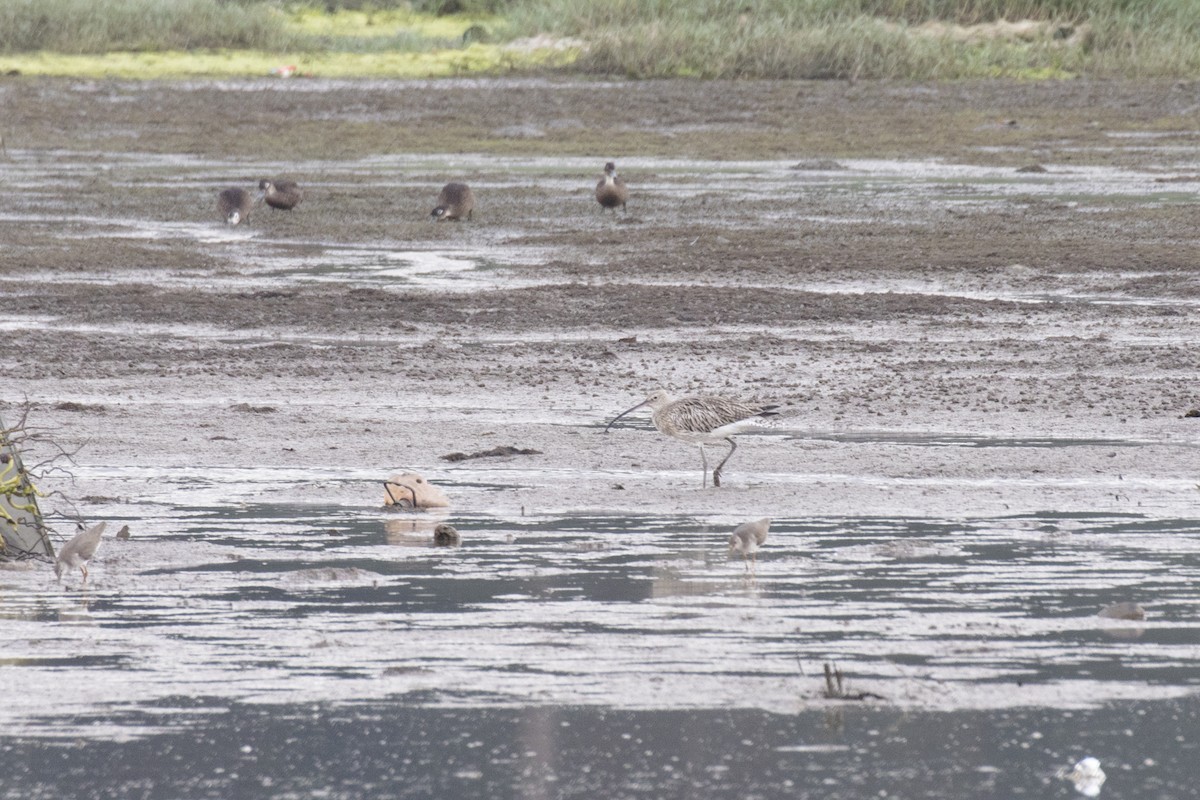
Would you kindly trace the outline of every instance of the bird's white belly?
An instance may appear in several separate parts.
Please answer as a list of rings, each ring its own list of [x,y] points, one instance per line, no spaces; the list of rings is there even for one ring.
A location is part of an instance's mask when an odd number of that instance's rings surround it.
[[[764,426],[763,422],[757,418],[751,418],[730,423],[708,431],[698,431],[684,430],[672,431],[668,434],[680,440],[696,444],[711,443],[719,442],[728,437],[751,430],[760,429]]]

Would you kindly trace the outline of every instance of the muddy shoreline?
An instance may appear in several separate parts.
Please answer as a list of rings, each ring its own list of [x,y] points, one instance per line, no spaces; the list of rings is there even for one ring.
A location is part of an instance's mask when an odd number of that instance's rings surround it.
[[[10,156],[0,167],[9,186],[0,221],[6,247],[0,266],[19,382],[7,382],[6,403],[27,395],[45,407],[43,423],[71,430],[79,416],[54,412],[54,403],[86,396],[120,414],[141,414],[106,396],[205,393],[275,403],[304,396],[312,382],[361,386],[368,403],[447,396],[464,409],[500,396],[536,406],[588,407],[595,423],[658,384],[787,401],[810,428],[910,428],[914,419],[957,431],[1000,430],[1195,440],[1191,421],[1195,301],[1194,154],[1197,86],[1090,82],[939,85],[546,81],[147,83],[9,79],[0,84]],[[306,179],[309,199],[293,214],[258,212],[249,226],[226,233],[210,208],[216,188],[279,173]],[[424,289],[406,280],[364,282],[352,263],[379,263],[395,251],[483,254],[489,279]],[[437,226],[425,221],[431,194],[449,176],[473,181],[481,200],[477,224]],[[636,192],[627,218],[603,218],[590,196],[594,166],[615,156]],[[1016,166],[1046,162],[1049,171],[1002,191]],[[868,161],[899,153],[912,166],[880,177]],[[856,161],[854,170],[781,168],[837,158]],[[976,173],[929,174],[952,164],[977,165]],[[223,340],[221,332],[257,341],[253,347]],[[87,437],[104,448],[103,425]],[[314,280],[288,280],[304,268]]]
[[[562,703],[584,691],[599,704],[645,708],[776,708],[795,701],[797,652],[816,676],[824,658],[844,659],[863,686],[899,708],[1090,707],[1105,700],[1162,700],[1191,692],[1193,679],[1173,673],[1193,627],[1184,582],[1197,529],[1197,390],[1200,282],[1195,266],[1200,87],[1190,84],[1008,82],[941,85],[474,80],[435,82],[91,82],[0,80],[8,158],[0,162],[0,326],[9,367],[0,394],[6,420],[28,400],[31,422],[75,452],[74,464],[44,480],[60,531],[78,517],[131,525],[136,537],[93,570],[105,621],[143,615],[189,630],[170,604],[212,603],[212,640],[279,605],[309,610],[309,587],[276,586],[282,573],[345,561],[368,578],[328,590],[367,620],[328,645],[321,615],[303,611],[299,636],[257,629],[237,656],[258,665],[258,647],[303,676],[318,660],[350,683],[289,682],[267,669],[236,674],[203,643],[194,659],[229,680],[234,699],[284,695],[295,703],[427,691],[428,663],[402,661],[408,628],[386,628],[397,649],[379,654],[373,614],[407,621],[456,659],[455,586],[474,586],[489,645],[453,668],[514,704]],[[658,387],[779,402],[786,412],[774,431],[743,440],[719,490],[700,487],[700,454],[635,420],[603,434],[606,421]],[[417,470],[448,490],[451,517],[468,535],[460,566],[396,544],[378,481],[401,466]],[[578,602],[596,616],[596,636],[567,637],[587,667],[610,645],[656,637],[695,656],[662,666],[664,684],[646,693],[636,658],[600,678],[562,667],[552,691],[507,669],[510,661],[551,659]],[[1155,601],[1139,658],[1163,670],[1157,683],[1116,668],[1095,678],[1080,664],[1128,656],[1093,630],[1100,605],[1147,596]],[[217,190],[285,175],[301,181],[307,198],[293,213],[255,210],[248,225],[226,228],[214,212]],[[766,515],[779,523],[754,585],[721,549],[727,527]],[[427,219],[438,189],[451,178],[471,183],[478,203],[472,223],[435,225]],[[632,186],[627,215],[602,214],[591,191],[609,158]],[[69,616],[59,588],[20,574],[30,615]],[[441,456],[506,446],[541,452],[452,464]],[[695,637],[670,602],[695,595],[705,637]],[[151,671],[160,700],[179,679],[169,658]],[[866,633],[846,638],[829,608],[846,610]],[[744,637],[722,662],[730,629]],[[625,624],[649,608],[646,630]],[[698,674],[715,693],[696,700]],[[748,659],[765,671],[743,682]],[[1039,677],[1012,689],[1022,669]]]

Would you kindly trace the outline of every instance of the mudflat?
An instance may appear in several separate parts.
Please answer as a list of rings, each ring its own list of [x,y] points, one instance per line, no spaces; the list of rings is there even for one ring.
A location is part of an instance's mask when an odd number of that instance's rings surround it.
[[[1196,524],[1197,398],[1197,85],[1099,82],[941,84],[474,79],[435,81],[0,81],[7,156],[0,161],[0,325],[7,362],[0,411],[30,403],[30,421],[75,458],[41,480],[50,512],[132,526],[133,538],[102,548],[90,572],[98,598],[139,592],[146,606],[110,614],[237,646],[249,664],[284,663],[291,680],[198,645],[195,657],[235,699],[271,692],[299,702],[426,691],[433,673],[507,702],[649,708],[779,708],[815,702],[822,660],[836,658],[881,704],[934,709],[1091,706],[1109,699],[1161,699],[1189,692],[1174,639],[1190,637],[1187,589]],[[604,434],[606,422],[657,388],[780,404],[777,426],[742,440],[717,489],[701,486],[701,454],[633,417]],[[429,538],[432,519],[383,513],[383,478],[404,466],[445,489],[464,546],[434,557],[407,545]],[[1139,601],[1158,637],[1130,645],[1157,680],[1083,668],[1111,655],[1111,639],[1076,640],[1070,626],[1094,627],[1101,606]],[[217,192],[268,178],[297,180],[305,198],[292,212],[258,206],[235,228],[216,213]],[[724,549],[737,522],[774,519],[754,575]],[[131,706],[179,692],[192,673],[148,658]],[[313,580],[336,587],[338,613],[358,614],[334,647],[323,644],[329,621],[308,604]],[[470,223],[429,220],[441,186],[468,182],[477,200]],[[631,187],[627,212],[602,211],[593,190],[607,160]],[[244,590],[265,581],[301,623],[244,634],[246,616],[276,613],[276,595]],[[659,662],[610,662],[609,629],[624,648],[660,635]],[[87,692],[101,666],[78,666],[78,703],[114,702]],[[508,670],[512,662],[560,665],[553,683]],[[61,596],[28,576],[31,609]],[[671,603],[694,594],[717,598],[688,616]],[[445,651],[413,649],[407,619]],[[170,597],[212,612],[179,620]],[[471,618],[475,646],[459,647],[459,620]],[[560,646],[588,652],[570,667],[555,660]],[[457,605],[464,586],[493,604]],[[340,689],[311,679],[326,662]],[[595,637],[571,627],[595,612]],[[35,700],[9,717],[50,713]],[[144,647],[171,654],[174,633]],[[113,641],[115,664],[135,646]],[[452,463],[444,455],[501,453]],[[53,453],[33,443],[32,463]]]
[[[926,790],[930,796],[1038,795],[1088,753],[1125,785],[1186,797],[1196,778],[1185,746],[1196,727],[1197,444],[1197,204],[1200,85],[1078,81],[934,84],[481,79],[430,81],[77,81],[0,78],[0,340],[5,344],[0,410],[9,424],[28,406],[27,463],[74,454],[36,472],[59,543],[82,521],[128,527],[129,539],[105,539],[83,590],[73,574],[60,587],[46,563],[4,564],[7,700],[0,714],[20,796],[91,796],[158,785],[160,797],[220,793],[290,797],[337,785],[342,795],[529,797],[559,786],[565,795],[852,796]],[[701,454],[633,415],[604,434],[605,423],[658,388],[780,404],[775,427],[742,438],[718,489],[701,485]],[[305,196],[292,212],[257,207],[233,228],[216,211],[220,190],[295,179]],[[443,489],[451,507],[429,512],[385,511],[383,479],[406,467]],[[470,184],[476,201],[471,222],[431,222],[437,192],[450,180]],[[754,566],[726,550],[734,525],[767,516],[773,522]],[[608,160],[631,188],[626,213],[603,212],[593,190]],[[448,520],[463,535],[460,548],[432,548],[433,525]],[[58,742],[85,738],[65,771]]]
[[[652,471],[699,455],[652,433],[599,435],[596,426],[660,385],[679,393],[716,392],[786,404],[794,446],[745,448],[729,466],[748,482],[761,470],[911,474],[1191,474],[1198,425],[1183,415],[1196,406],[1195,142],[1198,86],[1178,83],[998,82],[936,85],[818,82],[560,81],[556,80],[109,82],[9,78],[0,83],[8,157],[3,162],[0,276],[10,368],[2,400],[38,404],[38,421],[68,440],[87,440],[84,460],[248,459],[257,464],[437,465],[438,454],[495,442],[544,450],[532,463],[644,470],[650,501],[662,488]],[[950,459],[899,444],[850,448],[812,438],[870,433],[1148,440],[1153,446],[1074,448],[1067,458],[998,449]],[[214,211],[216,193],[227,186],[254,187],[263,176],[298,179],[307,197],[292,213],[259,207],[246,225],[227,229]],[[466,180],[478,196],[475,222],[432,224],[427,218],[441,184]],[[612,159],[633,191],[627,214],[604,213],[591,196],[604,161]],[[728,510],[732,492],[692,492],[686,503]],[[461,411],[443,426],[421,423],[420,408]],[[562,501],[607,506],[607,486]],[[836,485],[823,502],[841,506]]]

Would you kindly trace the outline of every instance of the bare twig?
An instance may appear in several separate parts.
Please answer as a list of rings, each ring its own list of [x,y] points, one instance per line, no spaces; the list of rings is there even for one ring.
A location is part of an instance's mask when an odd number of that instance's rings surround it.
[[[853,692],[849,691],[842,672],[833,662],[824,662],[824,675],[825,685],[824,696],[829,699],[834,699],[854,701],[860,701],[868,699],[886,699],[881,695],[871,692]]]
[[[74,501],[59,490],[44,492],[37,486],[51,476],[71,480],[75,477],[70,467],[75,465],[75,458],[84,445],[68,449],[55,440],[50,430],[31,426],[28,422],[33,405],[27,397],[19,404],[15,404],[14,409],[18,416],[14,424],[0,429],[0,444],[12,445],[13,451],[26,455],[31,445],[36,445],[39,449],[51,451],[49,456],[35,463],[22,463],[21,471],[28,491],[42,497],[53,497],[61,500],[75,513]],[[77,513],[65,515],[68,519],[75,517],[79,521]]]

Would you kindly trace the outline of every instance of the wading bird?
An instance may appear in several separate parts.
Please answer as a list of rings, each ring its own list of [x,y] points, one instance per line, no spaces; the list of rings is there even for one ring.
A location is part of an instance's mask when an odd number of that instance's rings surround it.
[[[658,431],[674,438],[699,446],[703,464],[702,486],[706,485],[708,470],[703,444],[724,441],[730,444],[730,450],[712,472],[714,487],[719,487],[721,470],[736,449],[736,443],[732,437],[746,430],[763,426],[767,418],[778,415],[777,405],[761,405],[743,402],[717,396],[692,396],[675,399],[666,391],[661,389],[654,392],[644,401],[615,417],[605,428],[606,433],[617,420],[639,408],[649,406],[652,410],[652,421]]]
[[[94,555],[101,541],[101,537],[106,526],[106,522],[100,522],[94,526],[78,533],[58,552],[55,564],[56,577],[61,581],[63,572],[69,569],[80,568],[83,576],[82,585],[86,585],[88,574],[87,564]]]
[[[743,523],[736,527],[729,539],[729,554],[740,553],[746,563],[747,570],[751,569],[751,564],[756,562],[756,555],[758,550],[766,541],[770,525],[770,518],[763,518],[755,521]]]

